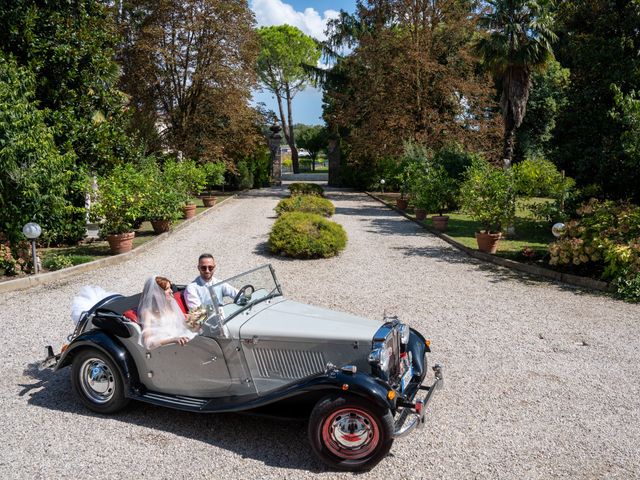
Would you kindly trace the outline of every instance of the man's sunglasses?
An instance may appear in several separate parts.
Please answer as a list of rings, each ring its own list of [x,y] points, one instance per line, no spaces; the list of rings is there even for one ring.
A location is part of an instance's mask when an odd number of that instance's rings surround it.
[[[199,270],[204,271],[214,271],[216,267],[214,266],[198,266]]]

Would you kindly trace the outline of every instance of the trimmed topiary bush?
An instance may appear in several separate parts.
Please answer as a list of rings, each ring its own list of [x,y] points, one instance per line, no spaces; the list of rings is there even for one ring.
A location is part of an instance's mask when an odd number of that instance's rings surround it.
[[[297,258],[325,258],[337,255],[346,246],[347,236],[342,226],[326,219],[319,215],[301,212],[287,212],[282,214],[274,224],[269,237],[269,242],[272,253]]]
[[[324,189],[320,185],[309,183],[303,183],[297,182],[289,185],[289,189],[292,196],[299,195],[314,195],[322,197],[324,196]]]
[[[324,198],[312,195],[297,195],[280,201],[275,208],[276,214],[281,215],[286,212],[296,211],[317,214],[326,217],[331,217],[335,212],[335,207],[330,201]]]

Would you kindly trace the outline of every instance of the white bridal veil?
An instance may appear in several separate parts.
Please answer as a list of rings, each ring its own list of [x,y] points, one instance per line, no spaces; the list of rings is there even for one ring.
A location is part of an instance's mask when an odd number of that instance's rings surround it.
[[[72,301],[71,313],[71,317],[75,324],[78,323],[83,313],[89,310],[99,301],[111,295],[114,295],[114,293],[106,291],[100,287],[96,286],[83,286],[80,291],[79,294],[74,297]]]
[[[185,322],[185,316],[173,296],[168,298],[164,290],[156,283],[155,276],[151,276],[145,283],[144,289],[139,301],[138,310],[138,316],[142,323],[143,329],[143,344],[148,349],[157,348],[162,340],[180,337],[188,337],[190,340],[198,334],[188,329]]]

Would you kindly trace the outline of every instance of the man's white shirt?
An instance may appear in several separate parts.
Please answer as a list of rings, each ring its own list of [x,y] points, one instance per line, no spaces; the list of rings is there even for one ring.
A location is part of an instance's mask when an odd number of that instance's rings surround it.
[[[186,305],[189,310],[191,310],[201,305],[213,305],[213,302],[210,293],[209,287],[221,281],[213,277],[209,282],[205,282],[199,275],[195,280],[186,287],[184,296]],[[224,296],[234,298],[239,291],[227,283],[224,283],[215,287],[214,290],[219,305],[222,305]]]

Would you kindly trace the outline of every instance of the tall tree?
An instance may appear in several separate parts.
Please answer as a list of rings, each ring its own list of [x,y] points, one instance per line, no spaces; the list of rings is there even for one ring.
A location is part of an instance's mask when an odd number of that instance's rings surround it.
[[[481,18],[481,24],[486,30],[486,34],[479,39],[475,46],[477,51],[483,59],[486,66],[494,75],[501,90],[500,103],[504,125],[503,163],[505,168],[509,168],[513,159],[516,129],[521,125],[525,115],[527,103],[531,87],[531,75],[534,70],[544,68],[553,57],[552,42],[557,38],[551,29],[552,19],[549,0],[487,0],[489,9]]]
[[[559,61],[570,70],[570,86],[567,93],[568,102],[558,119],[553,141],[555,146],[553,160],[581,185],[598,184],[602,189],[603,194],[612,198],[633,198],[640,202],[640,156],[626,145],[627,132],[631,132],[633,123],[620,107],[624,103],[623,98],[633,98],[632,92],[640,92],[640,28],[640,2],[631,0],[591,0],[587,1],[562,1],[557,15],[559,39],[556,50]],[[617,106],[616,99],[617,93],[622,95]],[[622,113],[612,116],[612,112]]]
[[[137,115],[152,142],[156,130],[161,132],[160,146],[182,151],[189,157],[203,161],[216,160],[236,161],[249,154],[260,140],[257,127],[258,117],[256,111],[250,107],[250,94],[257,81],[254,68],[257,52],[257,38],[253,30],[254,18],[245,0],[133,0],[124,5],[130,10],[122,16],[127,39],[121,54],[124,67],[123,89],[130,95]]]
[[[320,49],[314,40],[295,27],[288,25],[261,27],[258,31],[260,39],[260,54],[258,60],[258,71],[261,81],[267,89],[275,95],[279,111],[279,115],[286,141],[292,151],[292,161],[294,173],[298,173],[299,169],[298,152],[296,147],[293,126],[293,114],[292,101],[296,94],[303,90],[312,80],[310,76],[305,69],[304,65],[316,66],[321,54]],[[286,116],[283,103],[286,102]]]
[[[295,127],[297,134],[297,144],[308,151],[312,162],[312,171],[315,171],[315,164],[319,153],[327,147],[328,141],[327,129],[323,126],[317,125],[304,125],[300,124]]]
[[[549,159],[553,148],[553,133],[558,117],[567,104],[567,92],[570,82],[570,70],[563,67],[554,59],[545,71],[532,73],[532,87],[527,106],[527,111],[521,126],[517,129],[514,161],[544,157]]]
[[[339,134],[344,153],[352,164],[363,165],[373,163],[383,158],[396,157],[402,154],[404,140],[414,140],[436,150],[453,139],[469,148],[492,154],[495,147],[496,132],[491,94],[485,74],[479,72],[477,60],[471,55],[470,47],[475,27],[474,2],[457,0],[424,0],[378,1],[358,1],[354,16],[344,13],[330,25],[328,47],[331,52],[348,52],[342,56],[337,56],[337,62],[326,79],[324,117],[332,134]]]

